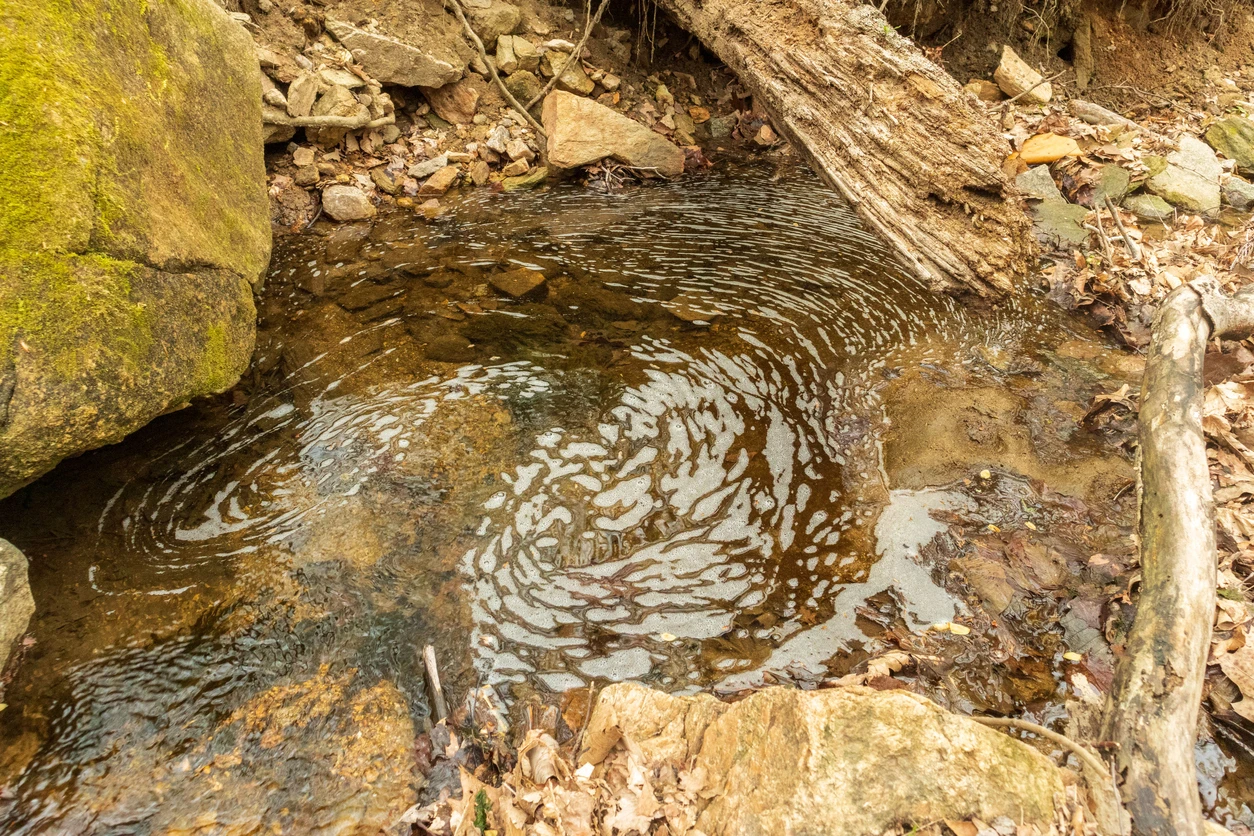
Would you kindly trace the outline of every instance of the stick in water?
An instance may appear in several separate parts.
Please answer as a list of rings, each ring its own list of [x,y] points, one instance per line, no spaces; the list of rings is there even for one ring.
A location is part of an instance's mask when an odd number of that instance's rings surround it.
[[[432,699],[434,717],[437,723],[446,719],[449,714],[438,671],[435,649],[432,645],[426,645],[423,651],[423,659],[425,666]]]

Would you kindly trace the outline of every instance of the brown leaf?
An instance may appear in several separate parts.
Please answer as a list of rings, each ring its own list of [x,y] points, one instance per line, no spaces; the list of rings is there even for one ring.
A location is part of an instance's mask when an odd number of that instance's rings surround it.
[[[1239,649],[1221,656],[1217,660],[1222,671],[1241,691],[1243,699],[1239,702],[1233,704],[1233,709],[1244,718],[1254,723],[1254,645],[1245,645]]]
[[[977,826],[973,823],[969,821],[963,821],[945,820],[945,824],[955,836],[977,836],[978,832]]]

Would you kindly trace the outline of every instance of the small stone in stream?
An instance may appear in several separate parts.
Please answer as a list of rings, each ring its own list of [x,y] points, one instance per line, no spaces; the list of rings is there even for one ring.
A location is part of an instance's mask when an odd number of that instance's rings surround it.
[[[1003,47],[1001,60],[994,74],[994,79],[1002,91],[1009,97],[1021,96],[1020,100],[1026,104],[1046,104],[1052,97],[1052,85],[1048,82],[1042,82],[1044,77],[1025,62],[1008,45]]]
[[[435,221],[443,212],[443,208],[437,199],[433,198],[424,202],[418,207],[421,212],[428,221]]]
[[[1001,88],[996,83],[983,79],[973,79],[962,89],[973,94],[980,100],[986,102],[997,102],[1004,98]]]
[[[524,106],[543,91],[544,86],[534,72],[521,69],[503,80],[507,90]]]
[[[601,86],[608,92],[612,93],[618,90],[621,84],[621,79],[617,76],[611,73],[605,73],[600,81]]]
[[[502,0],[489,0],[484,4],[468,4],[466,11],[470,22],[487,49],[494,49],[499,36],[516,32],[522,21],[522,13],[518,7]]]
[[[449,334],[435,338],[428,343],[424,352],[427,359],[438,362],[459,363],[466,363],[475,360],[476,353],[471,343],[461,336]]]
[[[699,298],[688,294],[679,294],[672,299],[663,303],[663,307],[673,315],[682,321],[694,324],[707,324],[722,315],[717,310]]]
[[[443,195],[452,187],[460,173],[457,166],[449,165],[435,172],[421,186],[419,192],[420,196]]]
[[[469,170],[469,175],[472,182],[477,186],[482,186],[488,182],[491,174],[491,170],[488,164],[481,160],[471,163]]]
[[[1223,201],[1237,210],[1246,210],[1254,207],[1254,184],[1234,175],[1226,180],[1223,185]]]
[[[498,154],[506,154],[510,137],[509,129],[502,125],[498,125],[489,135],[485,143],[486,147]]]
[[[594,91],[596,85],[587,75],[582,66],[582,62],[578,60],[567,60],[571,57],[564,52],[551,51],[545,53],[541,60],[541,72],[550,78],[556,75],[558,71],[565,68],[557,82],[557,88],[573,94],[586,96]]]
[[[1068,156],[1078,156],[1081,152],[1078,144],[1074,139],[1052,133],[1037,134],[1025,141],[1019,152],[1020,158],[1023,162],[1031,166],[1043,163],[1051,163]]]
[[[317,76],[312,73],[303,73],[290,83],[287,95],[287,111],[290,116],[296,118],[309,116],[318,94],[320,85]]]
[[[520,159],[510,163],[502,169],[502,173],[506,178],[522,176],[526,174],[530,167],[528,161]]]
[[[548,139],[548,162],[560,168],[577,168],[609,157],[638,170],[649,171],[664,177],[680,176],[684,169],[684,152],[660,135],[625,116],[590,100],[556,90],[544,100],[543,123]]]
[[[449,164],[448,155],[442,155],[438,157],[416,163],[408,169],[407,174],[411,177],[422,179],[428,177]]]
[[[1063,200],[1063,196],[1053,180],[1048,165],[1038,165],[1019,175],[1015,179],[1015,183],[1021,193],[1026,197],[1038,200]]]
[[[520,139],[515,139],[506,144],[506,153],[513,161],[524,160],[528,162],[535,159],[535,154],[526,143],[526,142]]]
[[[1054,248],[1084,245],[1090,233],[1081,226],[1089,211],[1084,207],[1071,204],[1063,200],[1049,200],[1041,203],[1033,208],[1034,229],[1037,237],[1044,246]]]
[[[336,221],[349,221],[366,219],[374,216],[377,210],[363,191],[356,187],[344,185],[331,185],[322,190],[323,207],[326,214]]]
[[[769,147],[775,144],[779,138],[775,131],[767,124],[763,124],[754,137],[754,143],[761,147]]]
[[[503,180],[501,184],[503,191],[510,192],[530,189],[545,183],[549,170],[545,167],[539,167],[524,176],[510,177]]]
[[[694,133],[696,129],[694,120],[688,115],[684,113],[675,113],[674,118],[675,126],[676,130],[690,136]]]
[[[394,196],[399,193],[401,186],[397,173],[390,172],[385,166],[377,166],[371,170],[371,178],[375,184],[381,191]]]
[[[296,185],[304,187],[315,185],[320,179],[320,174],[316,165],[306,165],[298,167],[293,177],[293,181]]]
[[[327,241],[323,260],[328,264],[347,263],[354,261],[358,256],[371,230],[370,224],[355,224],[335,228]]]
[[[1127,170],[1118,165],[1108,164],[1101,168],[1098,181],[1094,187],[1093,206],[1104,206],[1105,197],[1109,197],[1111,201],[1117,205],[1129,191],[1131,178]]]
[[[1254,121],[1238,116],[1230,116],[1213,123],[1205,133],[1205,137],[1210,146],[1235,163],[1238,169],[1247,172],[1254,172]]]
[[[526,268],[520,268],[491,276],[488,280],[490,286],[499,292],[516,299],[531,298],[539,298],[547,291],[546,280],[544,273]]]
[[[315,154],[314,149],[307,147],[298,147],[292,154],[292,160],[294,165],[298,167],[313,165],[315,161]]]
[[[480,93],[464,80],[437,88],[421,88],[436,115],[452,124],[470,124],[477,110]]]
[[[1223,174],[1223,167],[1212,148],[1197,138],[1187,134],[1180,137],[1177,150],[1167,155],[1166,159],[1169,164],[1173,164],[1197,174],[1208,180],[1217,180]]]
[[[511,34],[498,37],[496,45],[495,61],[498,72],[508,75],[519,69],[519,63],[513,47],[514,38]]]

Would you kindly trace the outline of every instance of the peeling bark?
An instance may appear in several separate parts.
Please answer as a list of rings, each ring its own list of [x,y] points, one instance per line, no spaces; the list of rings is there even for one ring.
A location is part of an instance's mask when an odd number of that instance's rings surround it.
[[[1115,761],[1135,834],[1203,835],[1203,819],[1196,780],[1193,747],[1216,602],[1216,541],[1210,479],[1202,422],[1204,354],[1211,336],[1242,337],[1254,330],[1254,288],[1227,299],[1211,279],[1178,289],[1161,306],[1155,318],[1143,385],[1139,422],[1140,444],[1140,528],[1142,583],[1135,619],[1119,663],[1103,729],[1103,738],[1116,743]]]
[[[897,34],[873,7],[844,0],[661,0],[661,4],[737,73],[771,115],[775,124],[808,158],[814,168],[851,203],[864,222],[895,250],[912,272],[936,290],[968,290],[984,296],[1013,292],[1015,280],[1035,265],[1036,246],[1023,204],[1000,167],[1010,149],[981,105],[907,39]]]

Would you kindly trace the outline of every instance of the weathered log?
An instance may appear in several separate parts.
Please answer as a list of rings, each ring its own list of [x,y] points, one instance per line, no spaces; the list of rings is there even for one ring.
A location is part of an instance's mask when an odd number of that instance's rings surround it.
[[[724,61],[765,107],[776,126],[807,156],[813,167],[851,203],[865,223],[899,254],[911,271],[934,288],[990,295],[1013,291],[1015,280],[1034,266],[1036,249],[1025,207],[1000,167],[1010,149],[990,115],[948,75],[925,57],[911,41],[897,34],[874,7],[845,0],[661,0],[661,5]]]
[[[1178,289],[1165,300],[1155,317],[1143,384],[1139,423],[1140,447],[1140,541],[1142,581],[1136,615],[1119,663],[1103,726],[1103,738],[1116,743],[1115,762],[1135,834],[1202,836],[1203,820],[1195,773],[1194,740],[1216,600],[1216,540],[1211,488],[1202,422],[1204,354],[1210,336],[1244,337],[1254,330],[1254,287],[1228,299],[1211,278]]]

